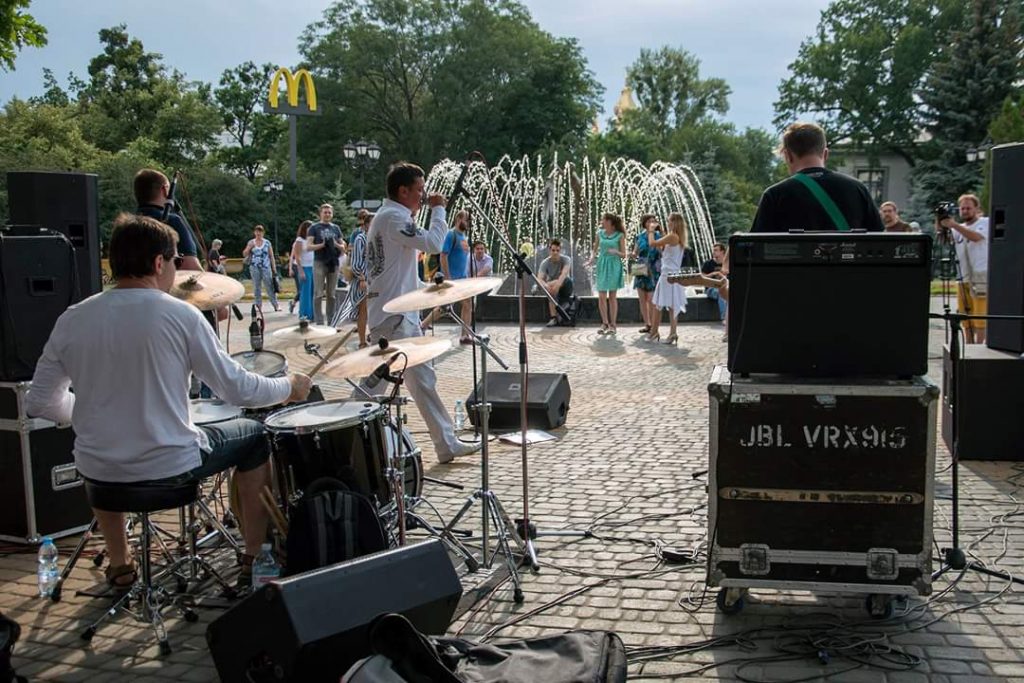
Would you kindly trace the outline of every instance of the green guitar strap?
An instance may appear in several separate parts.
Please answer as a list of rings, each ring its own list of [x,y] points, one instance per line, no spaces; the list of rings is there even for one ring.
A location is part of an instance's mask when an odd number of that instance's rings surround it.
[[[839,231],[850,231],[849,224],[833,200],[815,180],[807,175],[798,172],[791,177],[805,186],[818,201],[824,209],[831,219],[835,227]]]

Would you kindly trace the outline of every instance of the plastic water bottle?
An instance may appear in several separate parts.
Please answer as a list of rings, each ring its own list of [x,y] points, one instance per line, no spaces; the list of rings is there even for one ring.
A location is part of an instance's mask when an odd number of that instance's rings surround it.
[[[50,597],[59,576],[58,564],[59,552],[50,537],[44,537],[38,552],[38,579],[39,593],[41,597]]]
[[[275,560],[271,551],[271,544],[267,543],[261,545],[261,553],[254,559],[252,569],[252,587],[254,591],[266,584],[280,577],[281,568]]]
[[[462,400],[456,400],[454,414],[454,430],[457,432],[464,429],[466,418],[466,414],[464,404]]]

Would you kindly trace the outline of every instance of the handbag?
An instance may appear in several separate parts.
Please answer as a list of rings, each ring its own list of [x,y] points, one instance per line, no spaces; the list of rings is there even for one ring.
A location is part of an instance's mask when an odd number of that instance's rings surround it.
[[[281,279],[279,274],[275,273],[273,276],[273,289],[275,294],[279,294],[281,291]]]
[[[630,272],[633,277],[649,277],[651,274],[649,263],[643,262],[645,263],[636,263],[632,265]]]

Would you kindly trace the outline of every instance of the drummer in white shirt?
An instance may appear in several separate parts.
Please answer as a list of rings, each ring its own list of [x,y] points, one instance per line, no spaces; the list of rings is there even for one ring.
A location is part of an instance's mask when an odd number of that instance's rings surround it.
[[[441,194],[432,194],[428,199],[431,210],[428,230],[417,228],[413,217],[423,207],[425,178],[422,168],[410,163],[398,162],[389,169],[386,180],[387,198],[372,220],[367,238],[368,318],[371,343],[379,338],[396,339],[422,336],[418,313],[392,314],[384,312],[383,307],[389,300],[418,289],[417,260],[418,252],[439,253],[448,232],[446,221],[446,200]],[[439,462],[446,463],[459,456],[474,452],[480,445],[462,443],[455,435],[452,421],[436,390],[436,374],[428,363],[406,369],[404,381],[428,428]]]
[[[109,261],[116,286],[68,308],[58,319],[39,359],[27,399],[28,414],[72,425],[75,433],[74,453],[76,468],[85,477],[99,482],[132,483],[166,480],[182,484],[234,467],[244,520],[245,553],[240,585],[251,579],[251,564],[266,536],[268,518],[258,495],[269,480],[268,448],[261,423],[240,418],[197,427],[189,416],[189,378],[193,373],[226,402],[245,407],[261,407],[305,399],[312,385],[309,377],[299,374],[273,379],[247,371],[226,353],[198,309],[168,294],[177,272],[177,234],[167,226],[149,217],[123,214],[116,219],[109,244]],[[128,587],[137,572],[128,551],[123,513],[93,510],[109,554],[108,581],[116,587]]]

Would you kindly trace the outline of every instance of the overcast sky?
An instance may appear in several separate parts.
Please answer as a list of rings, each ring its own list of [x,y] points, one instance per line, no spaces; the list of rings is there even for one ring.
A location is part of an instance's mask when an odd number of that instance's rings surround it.
[[[758,126],[771,130],[772,107],[779,84],[803,39],[811,35],[828,0],[524,0],[539,25],[554,35],[577,37],[592,70],[605,89],[602,128],[623,86],[627,66],[637,58],[641,49],[668,45],[686,48],[702,61],[702,77],[723,77],[732,89],[727,119],[739,127]],[[126,22],[130,34],[141,39],[147,50],[163,54],[166,64],[184,72],[191,79],[215,82],[223,70],[247,60],[293,66],[298,60],[298,36],[308,24],[320,18],[330,0],[179,0],[164,4],[133,0],[33,0],[29,11],[49,30],[49,45],[42,49],[26,49],[19,54],[14,72],[0,72],[0,102],[41,93],[42,68],[51,68],[62,81],[70,70],[85,78],[87,61],[99,52],[98,30]]]

